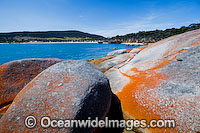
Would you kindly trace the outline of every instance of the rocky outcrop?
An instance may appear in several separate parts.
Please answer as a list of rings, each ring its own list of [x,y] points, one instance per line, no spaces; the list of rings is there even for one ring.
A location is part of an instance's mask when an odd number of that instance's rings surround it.
[[[199,64],[200,50],[200,29],[171,37],[151,45],[141,51],[125,64],[119,67],[114,67],[105,72],[105,74],[108,78],[110,82],[112,90],[118,97],[121,102],[125,119],[146,119],[148,122],[153,119],[176,119],[176,128],[150,128],[138,129],[139,131],[146,132],[196,132],[200,131],[200,116],[199,118],[200,110],[200,88],[199,75],[200,69]]]
[[[127,53],[131,52],[129,50],[125,49],[118,49],[120,50],[116,50],[111,52],[106,55],[107,56],[117,56],[121,54]]]
[[[96,66],[102,67],[99,69],[103,71],[101,72],[104,72],[113,66],[121,63],[125,61],[123,60],[126,60],[128,56],[127,55],[129,55],[125,53],[129,53],[132,49],[119,49],[121,50],[116,50],[109,53],[104,57],[96,59],[92,59],[88,60],[88,61]],[[123,54],[126,54],[126,55],[120,57],[116,58],[113,58],[121,55]],[[109,60],[108,61],[108,62],[105,61]],[[114,60],[111,60],[112,59]]]
[[[104,72],[108,70],[114,66],[115,66],[122,63],[126,61],[132,57],[133,57],[134,54],[130,53],[124,53],[126,54],[122,54],[115,57],[111,59],[105,61],[98,65],[96,66],[103,72]]]
[[[101,63],[105,61],[113,58],[115,56],[108,56],[104,57],[96,59],[92,59],[88,60],[88,61],[96,66],[101,64]]]
[[[46,129],[42,129],[38,123],[34,129],[25,128],[24,121],[27,115],[34,115],[37,119],[37,124],[41,117],[46,115],[53,119],[84,119],[97,117],[102,120],[106,115],[110,118],[119,120],[124,119],[144,119],[150,122],[150,120],[169,119],[174,119],[176,122],[176,128],[138,128],[133,130],[137,132],[154,132],[158,133],[167,132],[200,132],[200,115],[200,83],[199,79],[200,67],[200,29],[182,34],[171,37],[146,47],[140,47],[133,49],[126,49],[127,52],[119,54],[119,51],[111,56],[106,56],[97,60],[91,60],[108,77],[112,90],[116,95],[112,95],[107,78],[95,67],[88,62],[80,61],[66,61],[55,64],[42,72],[20,91],[7,111],[0,120],[0,132],[23,131],[43,131],[51,132],[55,131],[70,132],[120,132],[124,129],[91,129],[69,128],[56,129],[50,128]],[[0,110],[0,114],[5,112],[9,105]],[[121,110],[122,103],[123,117]]]
[[[131,50],[130,49],[130,53],[135,54],[137,54],[142,50],[148,46],[141,46],[136,48],[135,48]]]
[[[56,64],[48,68],[42,72],[36,77],[19,92],[11,105],[7,111],[0,120],[0,132],[9,132],[13,131],[20,132],[25,131],[50,132],[60,131],[65,132],[92,132],[96,129],[72,128],[42,128],[39,123],[40,123],[40,119],[44,116],[48,116],[52,119],[64,119],[79,119],[83,120],[88,118],[95,119],[96,116],[100,119],[104,119],[110,108],[111,100],[111,92],[108,80],[99,70],[90,63],[83,61],[64,61]],[[24,124],[24,119],[29,115],[34,115],[37,119],[37,124],[35,128],[31,129],[26,128]]]
[[[30,59],[27,59],[12,61],[4,64],[0,66],[0,108],[12,102],[12,101],[20,90],[34,78],[41,72],[50,66],[57,63],[61,61],[60,59],[49,58],[45,59],[39,58],[34,58]]]
[[[124,65],[122,64],[128,61],[132,58],[142,50],[147,47],[143,46],[142,47],[138,47],[133,49],[126,49],[116,50],[109,53],[104,57],[103,58],[95,59],[90,59],[89,62],[95,65],[99,68],[101,72],[105,72],[111,68],[115,66],[118,67],[118,65]],[[111,55],[113,56],[110,56]]]

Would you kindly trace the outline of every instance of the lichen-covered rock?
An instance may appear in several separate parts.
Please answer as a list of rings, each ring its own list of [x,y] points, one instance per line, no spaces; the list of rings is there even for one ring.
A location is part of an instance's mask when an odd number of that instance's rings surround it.
[[[89,62],[96,66],[107,60],[111,59],[115,56],[107,56],[105,57],[104,57],[96,59],[91,59],[87,61]]]
[[[127,61],[128,60],[129,60],[134,56],[139,53],[139,52],[145,48],[146,47],[137,47],[139,48],[129,49],[122,49],[113,51],[107,54],[105,57],[97,59],[92,59],[88,60],[89,62],[93,64],[99,68],[101,72],[105,72],[111,68],[115,66],[119,65]]]
[[[131,52],[127,49],[118,49],[120,50],[116,50],[111,52],[106,55],[107,56],[117,56],[121,54],[127,53]]]
[[[143,50],[143,49],[147,47],[148,46],[141,46],[136,48],[135,48],[130,51],[130,53],[136,54]]]
[[[126,61],[135,55],[131,53],[124,53],[126,54],[122,54],[115,57],[111,59],[104,61],[100,64],[97,66],[102,72],[104,72],[113,67],[114,66],[115,66],[122,63]]]
[[[200,132],[200,101],[200,83],[199,79],[200,69],[199,65],[200,63],[200,28],[199,30],[191,31],[162,40],[149,46],[140,52],[122,67],[115,67],[108,70],[105,74],[109,79],[112,90],[118,97],[121,102],[125,119],[145,119],[149,121],[153,119],[176,119],[176,128],[153,128],[137,129],[143,132],[154,132],[158,133],[167,132]]]
[[[35,77],[41,72],[50,66],[61,61],[60,59],[48,58],[31,58],[29,59],[25,59],[13,61],[6,63],[0,66],[0,108],[1,108],[5,105],[9,104],[15,97],[19,91]]]
[[[0,132],[9,132],[13,131],[17,132],[28,131],[46,132],[44,131],[53,132],[57,131],[66,132],[93,132],[95,129],[65,128],[42,128],[40,125],[40,119],[44,116],[48,116],[52,119],[64,119],[79,119],[83,120],[89,117],[93,120],[96,116],[100,119],[104,119],[109,110],[111,102],[111,92],[108,80],[97,68],[90,63],[85,61],[76,61],[70,60],[58,63],[48,68],[41,73],[36,77],[27,85],[20,91],[7,111],[0,120]],[[34,115],[37,119],[37,124],[35,128],[31,129],[26,128],[24,123],[25,118],[29,115]]]

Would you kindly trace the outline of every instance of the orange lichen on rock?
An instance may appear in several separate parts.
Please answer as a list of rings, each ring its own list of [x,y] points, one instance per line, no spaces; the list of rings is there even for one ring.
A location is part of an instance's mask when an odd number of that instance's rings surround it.
[[[162,40],[149,46],[141,51],[137,49],[141,47],[133,49],[130,53],[134,53],[133,58],[129,59],[128,62],[120,67],[116,67],[109,70],[105,73],[110,82],[112,90],[119,98],[121,100],[123,112],[126,119],[144,119],[148,122],[153,119],[175,119],[176,123],[176,128],[143,128],[136,129],[143,132],[191,132],[196,132],[200,131],[200,116],[199,118],[200,110],[200,105],[199,103],[200,99],[199,78],[198,80],[200,70],[199,66],[200,44],[200,28],[199,30],[191,31]]]
[[[95,129],[75,128],[62,128],[62,131],[58,128],[42,128],[40,124],[40,119],[44,116],[48,116],[52,119],[71,119],[84,120],[89,117],[94,118],[104,119],[108,112],[110,108],[111,102],[111,91],[108,80],[99,70],[90,63],[83,61],[78,61],[68,60],[56,64],[48,68],[42,72],[30,82],[18,93],[13,102],[6,112],[0,120],[0,132],[56,132],[69,132],[73,130],[73,132],[93,132]],[[29,130],[24,124],[24,119],[29,115],[34,115],[37,119],[37,123],[35,127]]]
[[[138,47],[136,48],[142,50],[148,47],[146,46],[140,46],[142,47]]]
[[[41,58],[31,58],[29,59],[25,59],[13,61],[6,63],[0,66],[0,107],[6,103],[11,102],[15,97],[20,90],[33,79],[41,72],[50,66],[55,64],[61,61],[60,59],[50,58],[43,59]]]
[[[3,115],[10,106],[12,104],[9,104],[5,106],[0,109],[0,119],[2,114]]]
[[[102,62],[113,58],[115,56],[107,56],[105,57],[104,57],[96,59],[92,59],[88,60],[88,61],[96,66],[102,63]]]
[[[193,41],[192,46],[195,46],[200,45],[200,40],[194,42]]]
[[[165,60],[153,68],[152,68],[145,71],[138,71],[137,68],[130,69],[135,73],[137,73],[137,74],[133,76],[129,76],[123,73],[121,73],[125,76],[130,78],[130,83],[129,83],[125,86],[121,92],[117,93],[117,95],[121,101],[125,119],[137,119],[141,120],[142,119],[146,119],[148,123],[150,120],[157,119],[157,120],[162,119],[160,115],[155,112],[157,112],[161,111],[159,106],[155,104],[153,105],[149,105],[149,103],[153,103],[153,101],[147,101],[150,100],[145,98],[150,97],[149,95],[149,91],[153,90],[155,88],[159,87],[159,86],[162,82],[161,78],[162,79],[164,79],[168,78],[167,76],[156,72],[157,69],[161,68],[165,65],[171,61],[169,60]],[[157,129],[149,128],[148,131],[158,132],[162,132],[167,130],[165,129]],[[157,106],[158,110],[154,110],[148,107],[150,106]],[[176,131],[175,129],[171,129],[167,132]],[[152,100],[159,100],[157,99],[149,99]],[[142,95],[144,96],[140,98],[141,94]]]
[[[133,49],[125,49],[129,52]]]

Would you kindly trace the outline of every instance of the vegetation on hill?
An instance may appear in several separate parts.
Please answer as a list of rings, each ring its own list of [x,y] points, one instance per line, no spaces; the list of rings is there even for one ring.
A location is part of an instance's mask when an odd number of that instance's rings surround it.
[[[200,23],[196,24],[190,24],[190,25],[186,27],[184,26],[180,28],[174,28],[163,30],[146,31],[141,31],[137,33],[133,33],[125,35],[119,36],[120,35],[113,37],[109,39],[113,41],[130,42],[145,43],[151,43],[156,42],[163,39],[167,38],[171,36],[183,33],[189,31],[193,30],[198,29],[200,28]]]
[[[105,38],[102,36],[86,33],[78,31],[48,31],[46,32],[20,32],[4,33],[0,33],[0,43],[5,43],[22,42],[38,41],[47,42],[54,42],[71,41],[83,41],[96,40],[100,40]]]

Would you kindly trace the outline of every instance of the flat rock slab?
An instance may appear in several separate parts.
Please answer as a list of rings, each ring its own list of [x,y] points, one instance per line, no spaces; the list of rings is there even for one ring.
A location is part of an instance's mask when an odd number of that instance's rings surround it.
[[[20,90],[26,85],[34,78],[40,73],[44,70],[50,66],[55,64],[61,61],[60,59],[52,58],[28,58],[30,59],[25,59],[13,61],[6,63],[0,66],[0,108],[4,106],[3,105],[8,103],[12,101]]]
[[[0,132],[7,132],[16,131],[14,132],[35,131],[39,132],[46,131],[51,132],[55,131],[68,132],[83,132],[81,131],[93,132],[95,129],[61,128],[62,129],[56,128],[49,128],[45,129],[40,126],[40,119],[44,116],[48,116],[52,119],[64,119],[79,119],[83,120],[88,118],[95,119],[96,116],[100,119],[104,119],[110,108],[111,100],[111,91],[108,79],[94,66],[90,63],[85,61],[76,61],[71,60],[58,63],[48,68],[41,73],[35,78],[26,86],[20,91],[7,111],[0,120]],[[29,115],[34,115],[37,119],[37,124],[35,128],[31,129],[26,128],[24,123],[25,118]]]

